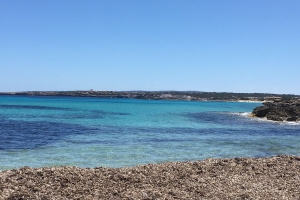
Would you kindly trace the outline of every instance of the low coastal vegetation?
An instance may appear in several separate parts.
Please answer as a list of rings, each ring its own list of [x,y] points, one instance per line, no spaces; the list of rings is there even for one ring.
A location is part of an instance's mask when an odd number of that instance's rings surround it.
[[[140,99],[163,100],[184,100],[207,101],[264,101],[266,98],[273,97],[285,99],[290,99],[296,97],[300,97],[299,95],[287,94],[280,94],[258,93],[242,93],[220,92],[210,92],[188,91],[100,91],[91,90],[87,91],[40,91],[18,92],[12,92],[0,93],[0,95],[18,95],[41,96],[68,96],[91,97],[114,98],[125,98]]]
[[[0,199],[18,200],[25,199],[141,199],[298,199],[300,195],[300,157],[292,156],[277,156],[269,158],[244,158],[222,159],[208,159],[203,161],[189,162],[174,162],[168,163],[143,165],[129,168],[106,168],[100,167],[96,168],[58,167],[32,168],[26,167],[16,170],[11,170],[0,172]]]

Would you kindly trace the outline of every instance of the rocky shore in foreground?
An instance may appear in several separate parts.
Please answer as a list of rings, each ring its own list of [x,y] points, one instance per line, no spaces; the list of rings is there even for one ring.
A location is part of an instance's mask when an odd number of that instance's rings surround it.
[[[292,156],[278,156],[269,158],[245,158],[223,159],[208,159],[203,161],[191,162],[174,162],[159,164],[152,164],[144,165],[128,168],[106,168],[100,167],[96,168],[58,167],[32,168],[26,167],[16,170],[11,170],[0,172],[0,199],[86,199],[299,199],[300,195],[300,157]]]
[[[290,99],[288,100],[279,100],[268,102],[263,102],[263,106],[256,107],[251,114],[256,117],[264,117],[269,120],[278,121],[300,121],[300,99]]]

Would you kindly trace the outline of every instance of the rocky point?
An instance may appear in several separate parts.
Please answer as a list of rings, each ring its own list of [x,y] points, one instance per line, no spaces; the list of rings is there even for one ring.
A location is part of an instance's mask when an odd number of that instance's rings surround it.
[[[264,117],[268,119],[268,120],[279,121],[300,121],[300,99],[291,99],[287,100],[279,100],[273,101],[263,102],[263,106],[261,106],[257,107],[253,110],[252,115],[258,117]]]

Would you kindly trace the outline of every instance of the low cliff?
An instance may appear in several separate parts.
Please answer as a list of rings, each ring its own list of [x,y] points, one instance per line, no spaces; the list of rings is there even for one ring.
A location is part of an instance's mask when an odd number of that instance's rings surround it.
[[[268,102],[263,102],[263,106],[261,106],[257,107],[253,110],[252,115],[258,117],[265,117],[269,120],[278,121],[300,121],[300,99],[291,99],[289,100],[283,100]]]

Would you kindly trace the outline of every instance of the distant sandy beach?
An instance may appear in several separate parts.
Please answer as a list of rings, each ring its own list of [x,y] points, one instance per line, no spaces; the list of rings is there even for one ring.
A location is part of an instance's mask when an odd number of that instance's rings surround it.
[[[253,103],[262,103],[265,101],[258,101],[244,100],[239,100],[236,102],[240,102]]]
[[[300,195],[300,157],[292,156],[277,156],[269,158],[245,158],[223,159],[208,159],[196,162],[175,162],[159,164],[152,164],[144,165],[128,168],[106,168],[100,167],[96,168],[58,167],[33,168],[26,167],[16,170],[11,170],[0,172],[0,199],[116,199],[299,199]]]

